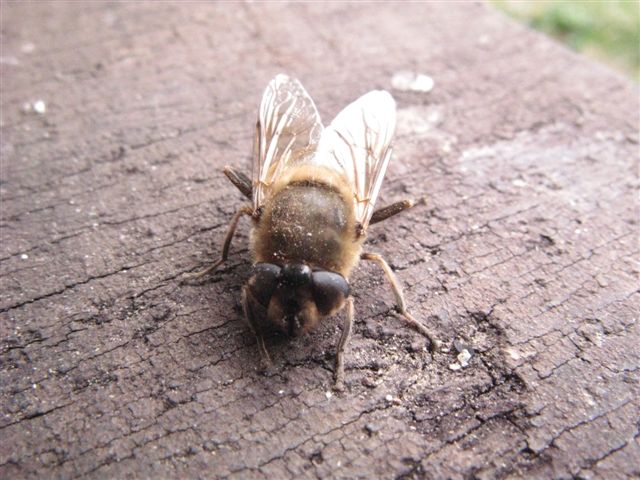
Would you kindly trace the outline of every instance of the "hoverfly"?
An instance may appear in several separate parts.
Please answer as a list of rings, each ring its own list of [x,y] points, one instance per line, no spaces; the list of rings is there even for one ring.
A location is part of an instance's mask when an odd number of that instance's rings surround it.
[[[360,259],[375,262],[381,267],[391,285],[399,312],[409,324],[430,340],[432,349],[436,347],[436,341],[425,327],[408,312],[400,285],[389,265],[379,254],[362,251],[368,227],[413,206],[415,202],[404,200],[374,211],[374,207],[391,155],[391,144],[396,122],[395,101],[387,91],[370,91],[343,109],[327,128],[323,127],[314,102],[298,80],[280,74],[271,81],[263,94],[256,126],[252,178],[227,165],[223,172],[249,201],[233,215],[223,246],[221,258],[210,267],[194,276],[201,276],[215,269],[227,259],[232,238],[241,217],[246,214],[252,218],[251,245],[254,272],[242,290],[242,306],[245,318],[255,335],[263,364],[272,365],[263,338],[270,331],[277,330],[292,336],[299,336],[314,329],[322,318],[336,314],[346,306],[343,329],[337,348],[335,364],[335,387],[342,390],[344,383],[344,351],[351,332],[354,314],[354,301],[350,294],[349,275]]]

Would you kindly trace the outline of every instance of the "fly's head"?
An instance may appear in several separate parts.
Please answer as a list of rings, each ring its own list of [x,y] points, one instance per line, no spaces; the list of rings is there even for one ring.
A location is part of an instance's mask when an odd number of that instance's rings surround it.
[[[338,273],[321,270],[313,270],[308,265],[300,263],[289,263],[281,265],[266,263],[259,263],[254,266],[253,273],[245,288],[247,299],[247,319],[253,328],[258,331],[276,330],[292,336],[299,336],[314,329],[322,318],[338,311],[344,304],[349,294],[349,285],[346,279]]]

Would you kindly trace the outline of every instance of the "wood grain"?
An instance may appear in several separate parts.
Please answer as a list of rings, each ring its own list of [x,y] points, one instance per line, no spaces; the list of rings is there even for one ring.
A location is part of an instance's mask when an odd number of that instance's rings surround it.
[[[633,83],[476,3],[369,4],[41,3],[3,3],[2,7],[1,218],[0,476],[4,478],[188,478],[628,478],[640,475],[638,308],[638,88]],[[372,228],[367,250],[384,254],[403,284],[409,307],[449,348],[431,357],[422,338],[394,315],[392,294],[376,267],[362,264],[353,277],[356,323],[346,360],[346,392],[331,396],[332,368],[341,321],[333,319],[298,341],[269,340],[277,369],[273,376],[260,376],[256,343],[241,319],[238,293],[249,272],[247,224],[241,225],[228,266],[202,283],[181,285],[181,276],[217,258],[228,222],[243,197],[221,174],[225,163],[249,171],[253,127],[262,89],[277,72],[298,76],[314,98],[325,122],[358,95],[375,88],[391,89],[392,76],[403,69],[427,74],[436,81],[430,94],[391,90],[399,106],[394,154],[378,206],[427,195],[429,202]],[[454,342],[475,350],[468,367],[457,370]],[[47,105],[42,115],[29,106],[40,99]]]

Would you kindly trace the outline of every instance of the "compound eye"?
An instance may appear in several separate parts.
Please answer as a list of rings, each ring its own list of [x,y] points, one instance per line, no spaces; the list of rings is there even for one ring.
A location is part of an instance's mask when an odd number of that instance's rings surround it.
[[[282,283],[291,286],[301,286],[309,284],[311,281],[312,270],[309,266],[302,264],[287,264],[282,267],[281,277]]]
[[[349,294],[349,285],[345,278],[339,274],[333,272],[323,271],[317,271],[312,273],[313,285],[313,295],[318,311],[323,315],[327,315],[334,311],[341,306]]]
[[[266,263],[257,263],[253,268],[253,275],[251,281],[251,290],[255,298],[266,308],[269,304],[270,300],[278,285],[281,268],[277,265]]]

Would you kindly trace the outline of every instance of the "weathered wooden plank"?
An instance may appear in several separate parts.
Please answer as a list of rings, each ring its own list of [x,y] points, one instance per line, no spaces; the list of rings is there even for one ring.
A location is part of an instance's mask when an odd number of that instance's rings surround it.
[[[0,311],[2,339],[0,475],[4,477],[357,477],[412,478],[579,477],[624,478],[639,475],[638,412],[638,88],[630,82],[477,4],[245,4],[101,3],[2,3],[2,50]],[[392,314],[392,297],[378,270],[362,265],[353,278],[358,319],[347,359],[347,391],[330,396],[332,362],[340,324],[334,319],[309,336],[294,342],[271,342],[278,369],[276,376],[259,376],[256,344],[239,317],[238,292],[249,270],[246,224],[234,244],[232,265],[199,285],[180,285],[181,275],[217,257],[228,220],[242,198],[220,173],[227,162],[248,169],[252,129],[261,91],[272,76],[283,71],[300,78],[314,97],[325,120],[369,88],[391,88],[391,77],[403,69],[426,73],[436,80],[431,93],[392,91],[400,108],[395,152],[380,204],[428,194],[429,204],[371,228],[370,248],[385,255],[397,272],[413,310],[451,349],[429,356],[423,340]],[[455,339],[475,348],[468,368],[453,371]],[[43,115],[24,107],[39,100],[47,105]]]

